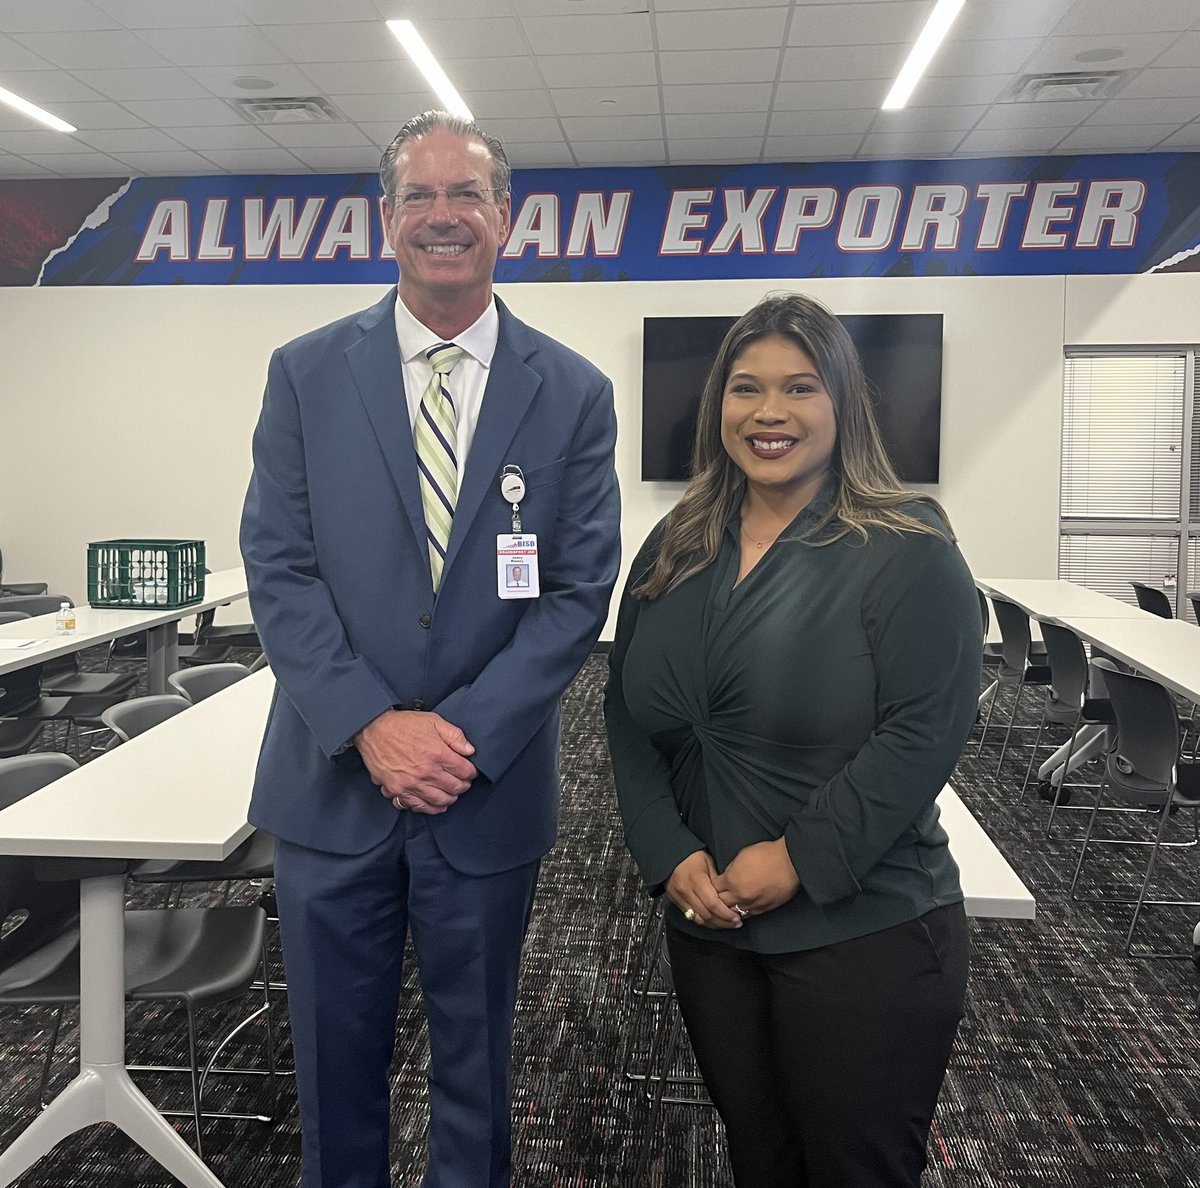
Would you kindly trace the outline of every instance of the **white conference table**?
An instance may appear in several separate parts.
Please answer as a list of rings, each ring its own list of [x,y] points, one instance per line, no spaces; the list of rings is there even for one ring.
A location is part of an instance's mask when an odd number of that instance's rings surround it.
[[[247,596],[247,587],[244,569],[237,567],[206,575],[204,598],[183,608],[95,608],[85,605],[76,607],[76,632],[72,635],[57,635],[55,613],[0,625],[0,674],[22,668],[140,631],[147,631],[148,692],[153,693],[170,692],[167,676],[177,669],[178,624],[180,619]],[[34,641],[30,646],[15,647],[14,643]]]
[[[251,781],[274,681],[269,671],[263,669],[0,812],[0,854],[45,856],[219,860],[226,857],[252,832],[246,818]],[[116,874],[83,879],[80,885],[81,981],[79,1074],[0,1156],[0,1186],[6,1187],[67,1135],[100,1121],[114,1122],[187,1188],[221,1188],[221,1182],[133,1083],[125,1067],[124,930],[124,875]]]
[[[259,746],[274,688],[273,674],[264,668],[0,812],[0,854],[104,858],[219,859],[227,856],[252,832],[246,817]],[[80,1073],[0,1156],[0,1188],[5,1188],[64,1137],[97,1121],[113,1121],[188,1188],[221,1188],[220,1181],[132,1083],[125,1067],[123,876],[105,875],[81,881],[81,960]],[[941,819],[960,869],[968,914],[977,917],[1033,919],[1035,899],[949,785],[938,797]]]
[[[1059,579],[996,579],[976,578],[975,583],[985,594],[992,595],[1014,603],[1035,619],[1055,621],[1065,615],[1084,615],[1092,617],[1121,618],[1155,617],[1142,609],[1075,583]]]

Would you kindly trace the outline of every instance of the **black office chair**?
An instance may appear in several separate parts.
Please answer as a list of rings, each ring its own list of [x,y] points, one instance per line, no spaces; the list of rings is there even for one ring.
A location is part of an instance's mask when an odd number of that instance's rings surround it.
[[[196,1030],[196,1008],[240,998],[261,976],[265,980],[265,915],[259,906],[138,910],[125,912],[126,999],[132,1002],[176,1002],[186,1009],[192,1097],[191,1110],[163,1110],[163,1114],[192,1117],[196,1127],[196,1150],[203,1156],[201,1128],[203,1117],[245,1118],[272,1121],[277,1087],[274,1066],[274,1046],[267,995],[257,1013],[264,1019],[272,1099],[270,1112],[254,1114],[204,1111],[202,1104],[203,1088],[217,1055],[202,1072],[199,1064]],[[0,919],[18,921],[0,939],[0,1005],[57,1007],[38,1097],[44,1098],[64,1006],[80,1001],[78,908],[80,879],[113,868],[113,860],[86,861],[0,856]],[[0,761],[0,808],[16,802],[79,766],[68,754],[42,753]]]
[[[123,699],[123,695],[44,693],[42,689],[42,664],[32,664],[0,676],[0,756],[7,757],[23,753],[30,748],[45,726],[57,722],[66,724],[66,741],[69,745],[73,728],[80,728],[99,731],[105,729],[101,714]]]
[[[1200,901],[1173,899],[1148,899],[1147,894],[1157,857],[1161,848],[1195,848],[1200,842],[1200,827],[1196,810],[1200,810],[1200,763],[1180,759],[1182,735],[1174,699],[1168,690],[1150,678],[1120,671],[1111,661],[1099,659],[1092,662],[1103,674],[1116,719],[1117,745],[1107,758],[1104,780],[1097,789],[1071,884],[1071,898],[1082,898],[1076,893],[1089,848],[1099,844],[1149,847],[1149,856],[1136,899],[1098,897],[1093,901],[1134,905],[1134,912],[1125,939],[1124,954],[1131,957],[1133,937],[1140,914],[1145,905],[1200,906]],[[1127,806],[1150,811],[1142,814],[1158,820],[1154,839],[1094,838],[1093,833],[1104,790],[1108,789]],[[1193,809],[1192,840],[1184,842],[1165,842],[1164,838],[1169,821],[1179,809]],[[1175,957],[1191,954],[1145,953],[1140,956]]]
[[[1170,599],[1163,589],[1138,581],[1131,580],[1130,584],[1134,590],[1138,605],[1142,609],[1157,616],[1168,619],[1175,618],[1174,608]]]

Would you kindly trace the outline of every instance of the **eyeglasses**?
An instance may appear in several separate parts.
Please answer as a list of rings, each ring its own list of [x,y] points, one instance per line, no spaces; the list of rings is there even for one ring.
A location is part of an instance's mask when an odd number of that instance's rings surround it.
[[[423,211],[432,207],[438,194],[445,194],[448,205],[460,209],[474,209],[495,200],[505,191],[493,188],[482,189],[474,187],[465,186],[446,189],[411,189],[398,192],[394,198],[395,206],[404,211]]]

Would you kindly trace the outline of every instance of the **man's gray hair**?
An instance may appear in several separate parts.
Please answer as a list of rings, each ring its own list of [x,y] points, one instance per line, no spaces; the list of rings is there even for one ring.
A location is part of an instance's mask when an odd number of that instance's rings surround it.
[[[430,110],[412,118],[403,125],[383,153],[380,165],[380,178],[384,196],[390,203],[396,195],[395,160],[405,144],[441,128],[460,137],[478,140],[486,146],[492,159],[492,188],[503,193],[508,192],[511,175],[511,169],[502,145],[496,138],[483,131],[474,120],[440,110]]]

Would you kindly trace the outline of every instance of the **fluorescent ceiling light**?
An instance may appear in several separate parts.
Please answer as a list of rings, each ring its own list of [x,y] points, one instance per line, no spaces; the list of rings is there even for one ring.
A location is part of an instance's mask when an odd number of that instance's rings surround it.
[[[882,106],[882,110],[896,110],[904,108],[931,61],[944,40],[966,0],[938,0]]]
[[[25,99],[5,89],[0,86],[0,102],[45,125],[56,131],[67,133],[73,133],[77,131],[76,127],[55,116]]]
[[[443,104],[446,110],[452,114],[473,120],[473,115],[420,35],[412,22],[407,20],[387,20],[387,26],[403,47]]]

